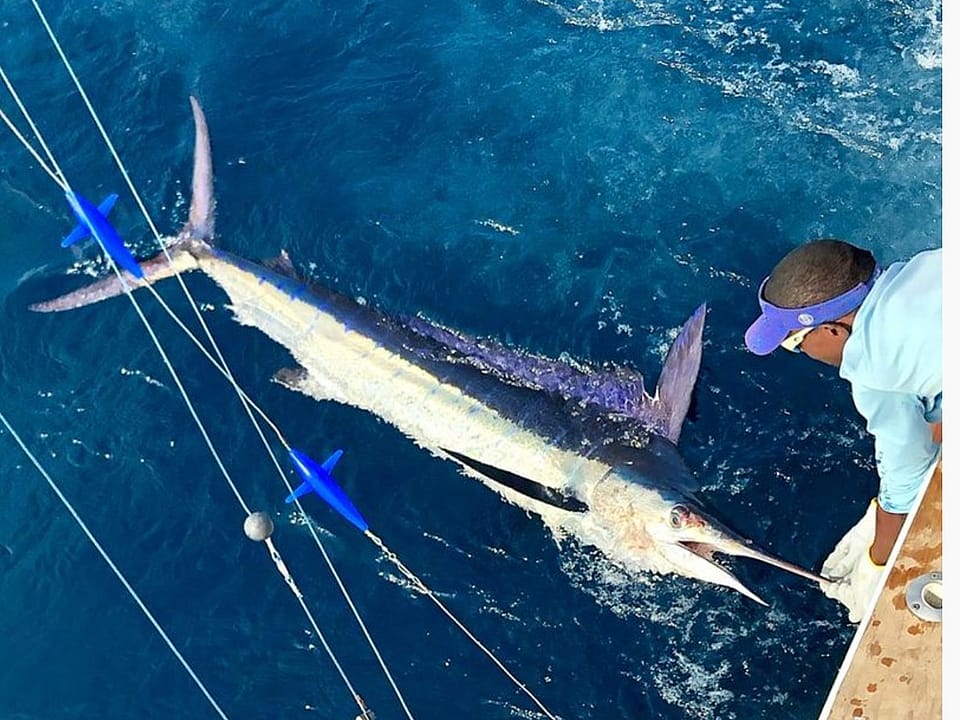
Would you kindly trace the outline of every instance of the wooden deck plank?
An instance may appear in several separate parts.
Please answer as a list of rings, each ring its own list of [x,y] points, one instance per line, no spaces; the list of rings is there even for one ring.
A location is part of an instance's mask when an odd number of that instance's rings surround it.
[[[870,617],[846,674],[842,679],[829,715],[820,715],[830,720],[942,720],[942,624],[920,620],[906,607],[905,590],[910,580],[930,572],[942,571],[942,473],[939,467],[929,483],[919,509],[910,527],[874,610]]]

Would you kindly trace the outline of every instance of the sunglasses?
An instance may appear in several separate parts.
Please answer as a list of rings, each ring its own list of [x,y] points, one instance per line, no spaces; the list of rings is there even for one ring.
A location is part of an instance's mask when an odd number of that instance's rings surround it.
[[[780,343],[781,347],[791,352],[797,353],[801,352],[800,348],[806,336],[817,327],[815,326],[809,326],[789,335],[785,340]]]

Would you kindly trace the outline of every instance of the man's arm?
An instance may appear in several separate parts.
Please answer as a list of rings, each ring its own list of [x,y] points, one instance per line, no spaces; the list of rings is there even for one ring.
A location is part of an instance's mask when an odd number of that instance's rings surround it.
[[[935,466],[939,457],[939,446],[924,415],[926,409],[918,397],[855,387],[853,397],[858,410],[866,418],[868,431],[874,436],[878,473],[880,477],[875,537],[870,553],[871,559],[879,565],[886,563],[908,512],[916,500],[920,488]]]
[[[906,518],[906,514],[892,513],[885,510],[877,503],[876,512],[876,528],[874,541],[869,550],[870,558],[876,565],[885,565],[887,561]]]
[[[878,504],[876,510],[876,525],[875,540],[869,551],[871,560],[878,565],[885,565],[905,520],[907,514],[899,513],[892,513],[885,510]],[[942,421],[929,424],[931,434],[931,438],[934,444],[940,445],[942,441]]]

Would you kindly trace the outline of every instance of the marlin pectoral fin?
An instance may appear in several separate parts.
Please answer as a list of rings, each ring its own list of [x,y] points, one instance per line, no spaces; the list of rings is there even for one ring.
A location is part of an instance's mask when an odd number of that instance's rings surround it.
[[[312,376],[306,369],[300,366],[283,368],[275,372],[271,380],[289,390],[297,392],[317,400],[329,400],[343,402],[339,397],[336,390],[317,382],[316,377]]]
[[[308,375],[307,371],[302,367],[282,368],[275,373],[272,380],[278,384],[290,390],[301,392],[303,383],[307,380]]]
[[[457,452],[442,448],[443,452],[467,467],[493,482],[513,490],[530,498],[570,512],[585,512],[589,509],[586,504],[574,497],[569,496],[535,481],[500,468],[486,464]]]

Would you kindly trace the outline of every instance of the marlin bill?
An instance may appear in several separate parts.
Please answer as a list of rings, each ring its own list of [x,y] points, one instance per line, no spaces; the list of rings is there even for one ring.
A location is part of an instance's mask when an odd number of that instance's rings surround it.
[[[168,241],[169,260],[164,254],[142,262],[143,280],[123,270],[123,279],[131,289],[186,271],[202,270],[226,293],[235,319],[264,333],[289,351],[297,365],[277,372],[277,382],[318,400],[330,400],[365,410],[395,426],[418,446],[453,463],[515,505],[540,516],[552,530],[596,548],[627,571],[672,573],[732,588],[758,602],[766,604],[717,561],[718,554],[753,558],[816,582],[822,577],[763,552],[709,515],[696,497],[697,484],[676,448],[700,366],[706,307],[701,305],[686,322],[669,351],[653,394],[648,393],[640,376],[626,369],[604,370],[540,357],[490,342],[482,342],[420,318],[393,318],[346,296],[299,279],[286,255],[268,267],[235,256],[213,245],[214,214],[213,175],[208,127],[199,103],[191,97],[195,126],[195,150],[190,218],[178,236]],[[83,307],[125,292],[119,277],[111,276],[64,296],[30,306],[34,311],[51,312]]]

